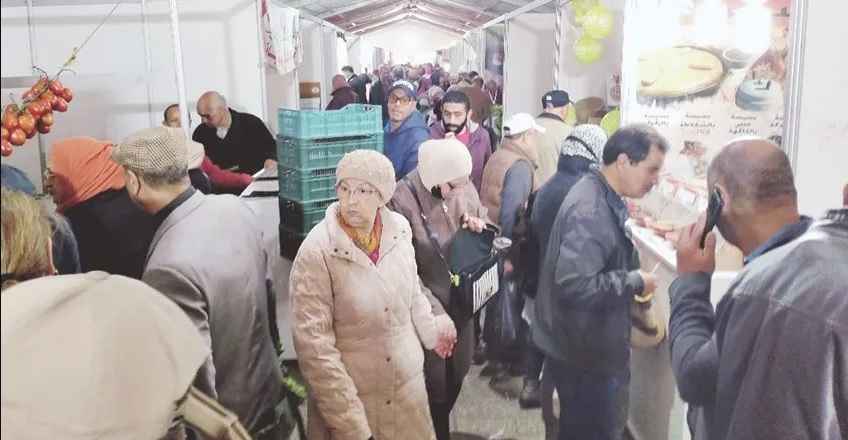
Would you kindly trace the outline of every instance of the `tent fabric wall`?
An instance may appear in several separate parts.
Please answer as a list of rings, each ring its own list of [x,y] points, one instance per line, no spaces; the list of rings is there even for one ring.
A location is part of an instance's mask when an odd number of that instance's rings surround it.
[[[614,73],[620,73],[621,69],[623,38],[623,20],[624,0],[604,0],[604,4],[610,9],[614,17],[613,32],[603,40],[604,52],[599,60],[590,64],[581,64],[575,57],[573,47],[574,43],[581,35],[574,25],[574,19],[573,8],[569,6],[562,8],[563,18],[563,39],[561,46],[560,87],[568,92],[575,101],[592,96],[606,98],[607,79]]]
[[[848,100],[848,60],[843,56],[833,56],[845,50],[840,48],[848,38],[848,29],[841,18],[848,14],[848,2],[841,0],[809,0],[805,40],[804,62],[801,71],[801,104],[798,110],[800,121],[795,172],[801,213],[820,217],[827,209],[838,207],[841,199],[842,189],[848,182],[848,173],[845,166],[848,162],[848,119],[843,108]]]
[[[159,122],[165,106],[178,102],[168,2],[149,2],[147,9],[152,75],[147,75],[140,4],[123,3],[82,51],[73,67],[77,74],[64,74],[61,81],[75,90],[75,98],[68,112],[59,115],[51,133],[43,136],[47,150],[53,141],[70,136],[88,136],[117,141],[137,130]],[[218,90],[227,97],[231,107],[263,116],[259,69],[260,57],[256,11],[253,2],[234,4],[227,0],[184,0],[179,2],[182,46],[188,106],[193,112],[197,97],[206,90]],[[35,6],[32,23],[36,36],[34,48],[38,65],[53,74],[110,10],[112,5],[88,5],[71,6]],[[26,11],[25,7],[3,7],[2,12],[2,77],[31,76]],[[39,184],[40,166],[34,139],[2,162],[21,167]],[[19,97],[23,89],[3,89],[2,104],[9,103],[8,92],[15,92]],[[196,126],[201,119],[193,113],[192,126]],[[147,94],[148,81],[152,92],[149,100]]]
[[[553,40],[554,18],[553,14],[539,14],[534,13],[519,15],[509,21],[506,36],[507,47],[505,60],[504,113],[505,117],[520,113],[538,114],[541,110],[541,96],[553,87],[552,75],[554,42]]]

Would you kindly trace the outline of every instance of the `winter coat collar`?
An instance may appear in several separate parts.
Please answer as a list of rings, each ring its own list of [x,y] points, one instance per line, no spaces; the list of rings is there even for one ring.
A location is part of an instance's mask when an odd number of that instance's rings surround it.
[[[594,180],[598,186],[601,194],[617,220],[620,227],[625,231],[625,223],[630,216],[625,203],[621,196],[613,190],[602,173],[597,169],[593,169],[588,173],[586,178]]]
[[[336,202],[327,208],[324,222],[327,228],[330,246],[329,253],[335,257],[353,262],[363,266],[372,266],[372,262],[369,258],[350,238],[340,226],[337,216],[340,203]],[[389,257],[392,252],[403,240],[410,241],[408,228],[403,228],[394,213],[384,206],[379,208],[383,227],[380,244],[378,265],[385,259]]]
[[[415,109],[407,118],[398,128],[396,131],[392,131],[390,121],[386,123],[385,128],[386,133],[390,135],[397,135],[408,130],[422,128],[429,131],[428,127],[427,127],[422,115]]]
[[[557,121],[562,123],[565,124],[564,120],[558,116],[554,114],[546,112],[541,112],[543,113],[539,114],[538,118],[549,119]]]

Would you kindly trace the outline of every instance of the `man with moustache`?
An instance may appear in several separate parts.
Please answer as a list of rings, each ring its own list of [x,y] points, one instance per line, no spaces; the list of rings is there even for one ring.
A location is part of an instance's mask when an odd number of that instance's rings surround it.
[[[601,170],[592,170],[573,187],[562,203],[551,231],[539,277],[532,333],[533,341],[545,354],[545,374],[552,377],[560,398],[559,440],[582,439],[617,440],[622,438],[627,420],[630,376],[630,340],[631,322],[630,307],[636,296],[646,296],[654,291],[657,283],[653,275],[641,271],[638,254],[624,226],[629,214],[623,198],[642,198],[656,184],[668,150],[668,142],[652,128],[644,125],[632,125],[619,129],[605,144]]]
[[[471,180],[479,193],[481,187],[484,168],[491,154],[489,133],[479,124],[473,121],[470,100],[462,91],[454,90],[445,94],[441,102],[442,121],[431,126],[430,131],[431,139],[442,139],[448,136],[454,136],[468,148],[472,158],[472,165]]]

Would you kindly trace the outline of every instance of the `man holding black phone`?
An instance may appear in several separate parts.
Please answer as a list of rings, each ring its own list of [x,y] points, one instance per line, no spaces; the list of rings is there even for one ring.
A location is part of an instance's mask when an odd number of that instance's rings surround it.
[[[708,171],[708,185],[712,195],[708,214],[684,230],[677,244],[677,278],[670,288],[671,312],[669,331],[673,369],[682,399],[700,408],[689,415],[695,439],[755,438],[782,439],[812,438],[827,439],[843,438],[848,432],[845,398],[848,385],[843,367],[848,363],[845,347],[848,342],[848,222],[844,209],[829,213],[829,219],[810,228],[812,220],[799,214],[792,170],[786,154],[768,140],[748,138],[729,143],[713,160]],[[715,236],[708,231],[715,223],[725,240],[743,250],[745,266],[722,299],[714,313],[710,299],[710,284],[715,265]]]

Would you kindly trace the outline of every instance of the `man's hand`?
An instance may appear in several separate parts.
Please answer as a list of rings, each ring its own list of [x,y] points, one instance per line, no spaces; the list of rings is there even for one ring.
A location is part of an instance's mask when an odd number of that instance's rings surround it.
[[[270,171],[276,169],[278,164],[276,160],[270,159],[266,159],[264,163],[264,167],[265,169]]]
[[[716,239],[715,234],[711,232],[707,236],[704,249],[700,249],[700,238],[705,227],[706,219],[706,215],[701,215],[698,221],[688,226],[683,229],[677,242],[677,270],[678,274],[703,272],[708,273],[714,272],[715,268],[715,261]]]
[[[438,337],[437,344],[434,350],[441,358],[445,359],[451,356],[457,340],[457,332],[453,322],[447,314],[444,314],[436,316],[436,328],[438,332]]]
[[[472,216],[468,214],[463,214],[463,222],[462,226],[464,229],[468,229],[476,233],[481,233],[486,225],[485,221],[477,217]]]
[[[646,297],[654,293],[657,287],[657,279],[655,275],[651,273],[643,271],[639,271],[639,273],[642,278],[644,284],[644,288],[639,296]]]

